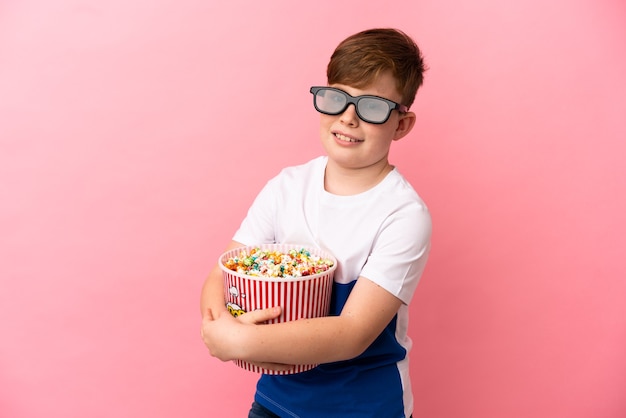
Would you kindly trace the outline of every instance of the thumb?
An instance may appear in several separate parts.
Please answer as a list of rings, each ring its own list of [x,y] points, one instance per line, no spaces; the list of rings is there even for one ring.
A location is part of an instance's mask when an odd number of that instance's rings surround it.
[[[248,324],[260,324],[272,319],[274,319],[280,316],[282,310],[279,306],[270,308],[257,310],[246,313],[237,318],[242,322]]]

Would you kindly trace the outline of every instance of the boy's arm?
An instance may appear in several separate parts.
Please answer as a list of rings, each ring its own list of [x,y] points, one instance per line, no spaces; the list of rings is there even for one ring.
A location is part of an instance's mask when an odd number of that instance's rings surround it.
[[[380,334],[396,314],[403,302],[369,279],[360,277],[355,285],[340,315],[320,318],[306,319],[270,325],[256,325],[249,321],[240,321],[228,314],[209,316],[205,315],[203,321],[203,338],[212,355],[224,361],[239,359],[254,362],[262,362],[292,364],[310,364],[325,363],[350,359],[360,355]],[[267,313],[252,312],[240,316],[253,315],[267,315]]]
[[[233,318],[226,308],[224,296],[223,275],[222,271],[217,264],[209,274],[204,283],[202,288],[200,305],[203,322],[210,321],[221,316],[223,313],[225,317]],[[268,320],[273,319],[280,314],[280,309],[276,310],[269,309],[256,311],[248,315],[237,318],[240,323],[253,324],[262,323]],[[283,371],[290,370],[291,365],[257,362],[258,366],[279,371]],[[232,240],[225,250],[225,251],[244,246],[243,244]],[[204,330],[202,330],[203,339],[205,339]]]

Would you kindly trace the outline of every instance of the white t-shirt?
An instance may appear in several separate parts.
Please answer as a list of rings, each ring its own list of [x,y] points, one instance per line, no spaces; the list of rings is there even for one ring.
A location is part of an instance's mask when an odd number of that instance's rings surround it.
[[[268,182],[255,200],[233,239],[246,245],[266,243],[288,243],[308,245],[323,249],[333,254],[338,259],[338,267],[335,273],[335,282],[348,283],[362,276],[376,283],[408,304],[417,285],[425,264],[430,245],[431,221],[426,205],[395,167],[383,181],[368,191],[353,196],[341,196],[330,194],[324,190],[324,173],[327,157],[319,157],[303,165],[283,169],[279,175]]]
[[[324,190],[324,173],[328,157],[318,157],[302,165],[286,168],[268,182],[256,198],[233,239],[245,245],[268,243],[289,243],[320,248],[333,254],[339,263],[334,275],[334,292],[344,285],[352,285],[360,277],[366,277],[403,301],[394,324],[395,343],[408,352],[412,343],[407,334],[408,322],[408,306],[425,266],[430,248],[431,218],[426,206],[413,188],[395,167],[377,186],[360,194],[349,196],[334,195]],[[394,362],[400,377],[403,403],[406,416],[412,411],[412,397],[408,375],[408,361],[406,357]],[[265,385],[261,397],[257,391],[257,400],[271,410],[278,403],[280,411],[288,410],[296,416],[308,416],[293,411],[287,400],[274,399],[281,394],[267,395],[268,389]],[[343,299],[337,302],[338,315],[350,290]],[[350,416],[344,411],[338,411],[338,416]],[[320,397],[329,396],[320,392]],[[325,411],[323,416],[331,416]],[[288,376],[271,376],[281,378]]]

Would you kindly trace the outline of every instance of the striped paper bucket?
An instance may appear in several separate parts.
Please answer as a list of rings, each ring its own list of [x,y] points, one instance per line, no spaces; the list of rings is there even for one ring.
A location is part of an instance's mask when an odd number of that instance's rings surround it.
[[[263,244],[254,246],[242,247],[228,251],[221,255],[218,263],[223,272],[224,282],[225,299],[228,310],[235,316],[251,311],[278,306],[282,307],[281,316],[267,323],[285,322],[305,318],[310,318],[326,316],[329,312],[333,275],[337,265],[336,259],[330,254],[318,249],[290,244]],[[284,253],[294,250],[299,251],[305,248],[312,256],[316,256],[333,261],[333,266],[323,273],[293,278],[251,276],[228,269],[224,264],[227,260],[239,256],[244,250],[248,253],[255,248],[265,251],[270,251]],[[317,365],[298,365],[290,371],[273,371],[265,369],[241,360],[234,360],[238,366],[253,372],[271,374],[286,374],[299,373],[311,369]]]

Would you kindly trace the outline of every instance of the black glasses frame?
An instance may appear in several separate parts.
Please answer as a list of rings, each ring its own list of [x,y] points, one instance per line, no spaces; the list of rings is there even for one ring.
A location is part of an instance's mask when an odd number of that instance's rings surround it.
[[[353,96],[342,90],[337,88],[325,86],[314,86],[309,89],[313,96],[314,107],[318,112],[329,115],[338,115],[344,112],[350,104],[354,104],[357,115],[362,121],[373,124],[384,124],[389,118],[393,110],[397,110],[402,113],[406,113],[408,111],[408,107],[398,103],[382,97],[373,95],[369,95]],[[385,119],[381,121],[373,121],[363,117],[359,111],[358,103],[360,100],[367,98],[372,98],[381,100],[385,102],[389,105],[389,111]],[[322,90],[331,90],[343,94],[346,98],[346,103],[343,108],[336,112],[330,112],[322,110],[318,107],[316,101],[317,93]]]

